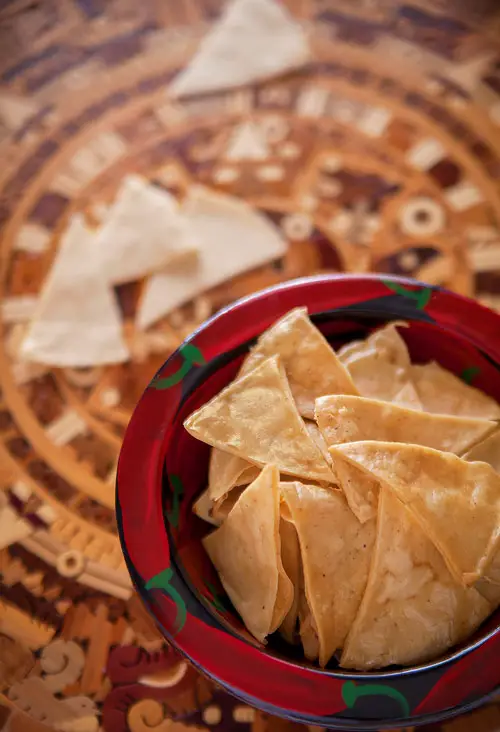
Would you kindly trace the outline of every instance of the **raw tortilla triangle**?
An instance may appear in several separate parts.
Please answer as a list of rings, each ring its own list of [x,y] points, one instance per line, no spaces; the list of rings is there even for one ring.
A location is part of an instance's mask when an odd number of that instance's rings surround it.
[[[305,417],[313,420],[315,399],[326,394],[358,394],[348,372],[339,360],[334,351],[320,332],[310,321],[305,307],[300,307],[289,312],[262,334],[242,365],[240,373],[245,374],[267,358],[275,354],[279,355],[288,378],[289,384],[300,414]]]
[[[332,395],[316,399],[315,418],[328,447],[341,443],[368,440],[405,443],[426,446],[460,455],[489,434],[495,429],[496,423],[488,420],[448,415],[437,415],[409,409],[390,403],[356,396]]]
[[[204,546],[219,574],[222,583],[236,609],[241,616],[248,630],[261,642],[265,642],[266,637],[280,626],[292,603],[293,587],[283,568],[280,555],[279,520],[279,472],[275,466],[268,465],[251,485],[247,487],[221,527],[203,539]]]
[[[374,332],[363,341],[352,342],[340,349],[338,353],[339,358],[349,372],[358,391],[362,396],[406,405],[411,404],[415,409],[419,408],[419,398],[410,377],[411,362],[407,347],[397,330],[397,326],[406,326],[406,323],[396,322],[388,325]]]
[[[270,155],[270,151],[263,130],[254,122],[244,122],[235,128],[229,140],[227,149],[224,156],[226,160],[234,162],[244,161],[259,161],[266,160]]]
[[[94,236],[87,229],[82,215],[74,215],[62,237],[58,251],[51,269],[45,281],[35,314],[21,347],[21,355],[23,359],[60,367],[86,367],[126,361],[130,356],[122,334],[122,326],[119,309],[113,292],[108,286],[100,265],[99,253]]]
[[[229,0],[219,21],[202,41],[195,55],[187,66],[174,80],[168,90],[171,96],[180,97],[217,91],[255,83],[283,74],[304,65],[312,58],[306,35],[300,25],[278,0]]]
[[[235,198],[212,192],[201,187],[194,187],[190,191],[182,209],[187,225],[197,244],[199,251],[197,260],[152,276],[146,284],[137,315],[137,326],[143,330],[176,308],[209,289],[242,273],[278,259],[286,253],[287,243],[276,227],[248,204]]]
[[[500,476],[486,463],[470,463],[452,454],[420,446],[394,443],[368,441],[342,444],[329,449],[332,455],[340,459],[344,458],[388,486],[411,511],[440,552],[457,580],[470,585],[481,577],[498,549],[500,541]]]
[[[336,650],[342,646],[356,615],[365,590],[375,536],[375,521],[360,524],[353,514],[340,491],[295,482],[281,483],[280,488],[283,498],[287,503],[298,534],[301,552],[306,599],[312,614],[319,641],[319,663],[323,668]]]
[[[209,481],[208,488],[211,499],[215,502],[219,501],[235,487],[249,484],[256,478],[260,471],[258,467],[242,458],[216,448],[212,448],[209,464]]]
[[[283,368],[276,356],[265,361],[253,371],[231,383],[210,401],[189,416],[183,424],[193,437],[258,465],[275,464],[282,473],[313,480],[333,482],[334,478],[326,461],[308,433],[294,403]]]
[[[424,410],[428,412],[494,419],[500,419],[500,406],[496,401],[479,390],[465,383],[459,378],[436,363],[432,362],[428,364],[412,366],[411,374]]]
[[[434,658],[470,635],[491,611],[490,606],[474,588],[464,588],[453,578],[440,554],[411,513],[388,488],[381,489],[376,543],[367,586],[359,611],[345,643],[340,665],[346,668],[364,670],[392,665],[412,665]]]
[[[195,239],[188,230],[185,222],[180,214],[178,205],[174,197],[135,175],[129,175],[123,181],[117,194],[115,201],[107,215],[104,223],[97,235],[97,247],[101,253],[103,270],[110,283],[119,284],[138,279],[150,273],[166,267],[173,262],[187,256],[195,256],[197,248]]]

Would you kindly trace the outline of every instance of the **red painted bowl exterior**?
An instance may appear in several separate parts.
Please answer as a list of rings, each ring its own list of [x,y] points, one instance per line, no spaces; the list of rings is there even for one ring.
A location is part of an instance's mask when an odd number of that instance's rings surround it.
[[[117,516],[123,551],[135,586],[167,638],[199,668],[240,698],[269,712],[312,724],[342,729],[373,729],[434,721],[477,706],[500,685],[498,611],[468,644],[451,652],[449,656],[417,668],[383,672],[358,673],[339,670],[324,671],[286,657],[280,649],[264,648],[248,635],[227,599],[199,542],[206,529],[192,514],[191,505],[206,483],[208,448],[189,436],[181,425],[185,417],[216,393],[233,378],[248,347],[265,328],[293,307],[306,304],[316,324],[335,345],[359,336],[376,325],[396,319],[411,323],[403,332],[414,361],[435,360],[500,401],[500,316],[465,297],[408,280],[390,277],[333,275],[297,280],[241,300],[203,325],[166,361],[138,402],[125,437],[118,466],[117,489]]]

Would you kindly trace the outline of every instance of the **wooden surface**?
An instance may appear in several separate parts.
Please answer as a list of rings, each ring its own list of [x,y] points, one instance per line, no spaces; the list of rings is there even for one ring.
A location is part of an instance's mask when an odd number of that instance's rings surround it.
[[[97,732],[179,731],[188,726],[261,732],[292,727],[237,704],[171,655],[133,594],[120,552],[113,509],[113,479],[121,438],[134,403],[156,368],[194,326],[233,298],[286,278],[324,271],[387,271],[409,274],[480,298],[500,308],[500,61],[498,4],[471,0],[397,3],[390,0],[287,0],[292,11],[315,25],[316,70],[260,87],[175,105],[168,102],[164,90],[173,73],[184,64],[222,7],[219,0],[5,0],[0,4],[0,271],[1,321],[0,364],[0,729],[10,732]],[[131,326],[142,283],[117,289],[134,358],[124,366],[85,370],[51,370],[20,364],[16,355],[26,324],[70,213],[82,210],[93,225],[101,220],[123,174],[134,170],[176,193],[195,180],[248,199],[281,226],[291,245],[285,263],[237,279],[173,314],[143,335]],[[253,119],[255,132],[268,148],[269,160],[224,162],[224,153],[241,119]],[[500,709],[495,704],[442,729],[487,731],[500,729]]]

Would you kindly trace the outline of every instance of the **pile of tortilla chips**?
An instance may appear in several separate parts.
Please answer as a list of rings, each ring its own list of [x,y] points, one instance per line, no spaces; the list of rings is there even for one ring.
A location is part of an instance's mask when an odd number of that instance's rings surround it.
[[[305,656],[324,667],[334,655],[343,668],[366,670],[394,665],[414,665],[434,658],[466,639],[500,603],[500,428],[500,405],[434,363],[413,366],[396,322],[378,330],[362,342],[350,343],[336,353],[309,319],[305,307],[287,313],[262,335],[244,362],[236,379],[184,422],[189,434],[212,446],[208,487],[193,507],[198,515],[218,527],[203,540],[205,547],[232,602],[250,632],[261,642],[277,630],[290,644],[302,644]]]

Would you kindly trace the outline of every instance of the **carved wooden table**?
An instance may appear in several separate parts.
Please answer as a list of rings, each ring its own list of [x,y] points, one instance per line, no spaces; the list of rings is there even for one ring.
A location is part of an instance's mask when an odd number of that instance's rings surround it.
[[[315,69],[266,85],[181,104],[167,102],[165,87],[221,10],[220,0],[4,0],[0,7],[0,276],[1,316],[0,367],[0,728],[10,732],[111,732],[180,731],[186,727],[262,732],[296,726],[255,712],[218,691],[166,648],[131,588],[120,551],[113,508],[114,475],[120,443],[133,406],[153,372],[188,332],[222,305],[245,293],[295,276],[328,271],[377,271],[407,274],[477,296],[495,308],[500,305],[500,15],[487,2],[459,2],[410,0],[404,5],[388,0],[287,0],[294,13],[315,23]],[[182,192],[193,180],[248,199],[281,227],[291,246],[282,267],[268,267],[225,284],[166,318],[145,335],[133,330],[133,319],[141,283],[116,288],[133,357],[127,365],[95,369],[49,369],[20,363],[16,353],[69,215],[81,210],[94,225],[102,219],[124,173],[135,171],[173,192]],[[266,160],[224,162],[224,149],[233,130],[249,119],[267,153]],[[495,705],[443,727],[448,730],[499,730],[500,710]]]

